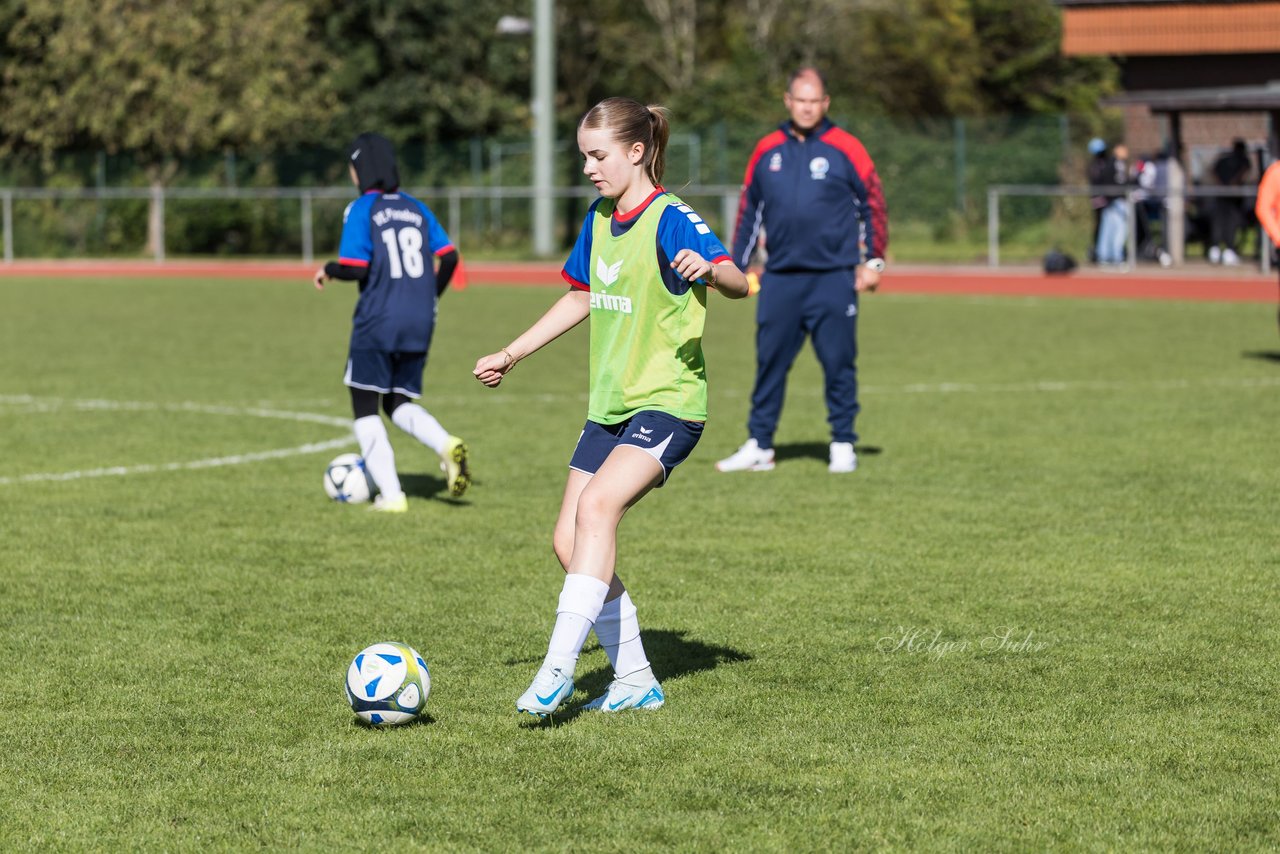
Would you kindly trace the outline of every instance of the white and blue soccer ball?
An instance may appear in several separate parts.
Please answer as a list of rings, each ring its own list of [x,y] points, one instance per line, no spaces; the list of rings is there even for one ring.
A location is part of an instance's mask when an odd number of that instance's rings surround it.
[[[353,711],[364,721],[375,726],[389,726],[407,723],[418,717],[425,708],[431,685],[429,672],[425,661],[416,650],[405,644],[393,642],[384,642],[371,645],[355,656],[347,671],[345,686],[346,697]]]
[[[366,469],[364,460],[356,453],[346,453],[335,458],[328,464],[324,476],[324,489],[330,498],[341,503],[362,503],[370,500],[373,492],[373,486]]]

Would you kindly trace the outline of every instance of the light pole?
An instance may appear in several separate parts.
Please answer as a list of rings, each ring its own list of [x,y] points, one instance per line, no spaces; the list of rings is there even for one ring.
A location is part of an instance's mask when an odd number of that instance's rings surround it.
[[[534,16],[532,20],[515,16],[502,16],[497,25],[497,32],[502,35],[526,35],[532,33],[534,41],[532,80],[532,147],[533,161],[531,214],[532,218],[533,252],[536,256],[545,257],[554,253],[554,172],[553,155],[555,138],[555,55],[554,0],[534,0]]]
[[[533,249],[536,256],[543,257],[551,255],[554,250],[554,181],[553,154],[555,131],[555,53],[554,0],[534,0],[535,10],[534,22],[533,125]]]

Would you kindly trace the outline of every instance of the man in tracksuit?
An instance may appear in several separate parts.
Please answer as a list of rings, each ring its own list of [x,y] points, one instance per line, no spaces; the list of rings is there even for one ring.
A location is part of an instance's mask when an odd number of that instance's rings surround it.
[[[733,262],[745,270],[765,231],[768,253],[760,283],[757,313],[757,370],[748,425],[749,439],[737,452],[716,464],[719,471],[766,471],[775,468],[773,441],[784,398],[787,375],[808,334],[824,372],[826,401],[831,432],[829,471],[837,474],[856,470],[854,421],[857,414],[856,333],[859,293],[878,288],[887,246],[887,214],[882,188],[873,163],[860,141],[825,118],[830,104],[823,78],[814,68],[803,68],[793,74],[783,100],[791,119],[758,143],[747,167],[733,244]]]

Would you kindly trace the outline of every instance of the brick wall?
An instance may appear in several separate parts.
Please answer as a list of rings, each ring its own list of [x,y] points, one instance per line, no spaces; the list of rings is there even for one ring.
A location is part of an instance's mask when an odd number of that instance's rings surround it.
[[[1244,139],[1252,151],[1266,146],[1268,127],[1266,113],[1183,113],[1182,118],[1182,134],[1186,166],[1194,179],[1222,151],[1226,150],[1236,138]],[[1159,151],[1168,136],[1168,120],[1166,116],[1152,114],[1145,105],[1128,104],[1123,107],[1125,138],[1133,157],[1146,157]]]

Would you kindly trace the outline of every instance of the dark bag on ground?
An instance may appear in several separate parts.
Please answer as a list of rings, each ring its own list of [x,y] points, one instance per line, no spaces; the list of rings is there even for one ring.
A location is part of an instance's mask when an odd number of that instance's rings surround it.
[[[1046,274],[1062,274],[1069,273],[1077,267],[1077,263],[1073,257],[1056,249],[1047,252],[1043,259],[1043,269]]]

